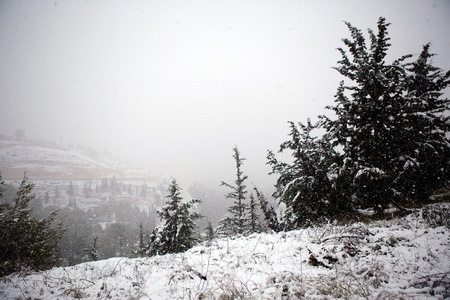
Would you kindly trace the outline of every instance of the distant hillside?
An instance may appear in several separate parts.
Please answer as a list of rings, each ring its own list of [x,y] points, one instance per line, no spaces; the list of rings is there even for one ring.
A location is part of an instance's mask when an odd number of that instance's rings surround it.
[[[91,150],[87,148],[67,148],[48,143],[32,141],[18,141],[4,137],[0,137],[0,170],[3,178],[13,180],[22,178],[25,170],[29,178],[73,179],[80,178],[99,178],[109,176],[123,177],[123,172],[119,169],[120,162],[107,153],[102,153]]]

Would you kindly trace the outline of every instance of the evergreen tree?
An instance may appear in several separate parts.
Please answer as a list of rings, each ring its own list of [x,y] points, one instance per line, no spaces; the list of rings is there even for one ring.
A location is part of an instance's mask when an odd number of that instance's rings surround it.
[[[192,212],[193,207],[197,204],[201,202],[199,199],[192,199],[187,202],[182,202],[181,189],[174,178],[168,189],[167,201],[164,207],[157,212],[162,222],[163,222],[161,226],[156,228],[151,234],[147,252],[149,256],[156,255],[163,255],[169,253],[178,253],[186,251],[194,245],[197,241],[195,221],[203,216],[195,212]]]
[[[60,196],[59,191],[59,187],[57,184],[55,187],[55,193],[54,197],[55,199],[59,199]]]
[[[56,252],[59,241],[62,235],[61,225],[53,226],[54,220],[56,212],[51,213],[49,217],[38,220],[32,217],[32,209],[28,207],[30,202],[34,197],[32,190],[34,186],[25,175],[12,202],[3,198],[3,182],[0,174],[0,196],[1,200],[0,207],[0,277],[14,272],[21,271],[30,268],[36,270],[40,270],[50,268],[56,263],[57,259]]]
[[[219,236],[232,236],[237,234],[237,231],[235,219],[229,216],[226,216],[218,222],[218,225],[216,231],[217,232]]]
[[[103,178],[101,181],[101,185],[100,188],[103,193],[105,193],[109,191],[109,187],[108,180],[107,178]]]
[[[71,180],[67,189],[67,194],[72,198],[75,194],[75,188],[72,182]]]
[[[450,100],[441,98],[450,81],[450,72],[445,72],[431,64],[430,44],[425,45],[417,60],[407,62],[413,55],[405,55],[390,63],[386,62],[387,51],[390,46],[387,29],[389,24],[381,17],[377,24],[378,33],[369,30],[369,45],[360,30],[346,22],[352,38],[342,40],[348,51],[339,48],[342,58],[335,69],[346,78],[338,88],[335,98],[335,105],[326,107],[334,112],[336,118],[332,119],[321,115],[319,123],[312,125],[310,121],[305,125],[291,123],[291,139],[280,146],[280,152],[290,150],[294,161],[290,164],[278,161],[271,151],[268,155],[268,162],[272,167],[272,173],[279,174],[274,197],[287,206],[286,213],[282,221],[283,228],[290,229],[306,225],[310,221],[317,221],[322,217],[333,218],[358,208],[373,208],[380,213],[391,204],[414,202],[426,202],[433,191],[448,184],[450,179],[450,140],[448,134],[450,127],[450,117],[444,113],[450,109]],[[317,128],[327,131],[321,138],[313,137],[310,133]],[[273,219],[268,212],[265,218]]]
[[[273,206],[269,206],[267,199],[263,193],[261,192],[255,187],[254,189],[257,197],[260,203],[260,206],[265,218],[267,226],[269,229],[275,231],[273,232],[278,232],[282,230],[280,225],[279,222],[277,215]]]
[[[354,192],[363,207],[374,207],[379,210],[386,206],[387,202],[394,194],[387,184],[389,180],[389,169],[387,165],[393,158],[393,154],[390,150],[393,146],[391,122],[392,118],[401,112],[397,110],[401,105],[404,85],[402,80],[404,76],[404,70],[401,63],[410,56],[405,56],[391,64],[385,63],[386,52],[390,45],[387,30],[388,25],[383,17],[379,19],[378,26],[378,32],[376,36],[373,31],[369,30],[371,45],[367,50],[366,41],[361,31],[347,22],[346,24],[350,31],[352,39],[343,39],[344,43],[348,48],[353,59],[349,59],[345,50],[339,48],[342,58],[335,69],[341,74],[356,84],[352,86],[346,86],[343,81],[338,89],[335,101],[337,105],[329,108],[335,112],[337,119],[332,121],[326,117],[322,117],[324,126],[335,146],[339,145],[343,147],[344,157],[355,165],[351,168],[355,173],[350,175],[353,182]]]
[[[146,247],[144,241],[144,235],[142,223],[140,223],[139,226],[139,247],[136,253],[139,257],[145,256],[144,255],[146,251]]]
[[[141,198],[145,199],[147,195],[148,191],[148,187],[146,182],[144,182],[143,181],[142,186],[140,193]]]
[[[0,175],[0,199],[3,199],[4,191],[5,190],[4,186],[5,182],[2,179],[1,172]]]
[[[215,232],[211,223],[212,222],[208,222],[208,224],[205,230],[206,232],[206,239],[210,244],[212,240],[213,240],[215,236]]]
[[[97,245],[98,236],[94,238],[94,242],[92,247],[85,249],[90,261],[96,261],[100,259],[100,256],[98,252]]]
[[[286,204],[287,209],[281,225],[284,229],[291,229],[301,227],[325,218],[333,218],[349,209],[350,205],[348,199],[338,196],[334,187],[337,170],[337,163],[340,158],[326,137],[320,139],[312,135],[312,131],[318,128],[318,124],[313,125],[309,119],[307,124],[289,122],[291,127],[290,140],[281,144],[279,152],[290,151],[293,159],[292,164],[279,161],[273,152],[269,151],[268,156],[268,163],[272,168],[271,174],[279,174],[276,184],[276,191],[272,195],[282,203]],[[268,216],[272,222],[276,222],[274,216]]]
[[[378,33],[369,30],[370,46],[367,50],[365,38],[360,30],[346,22],[352,38],[343,40],[352,58],[340,47],[342,60],[338,62],[337,70],[353,84],[347,86],[342,81],[336,96],[336,105],[328,108],[334,111],[338,119],[334,120],[322,116],[323,124],[334,146],[343,147],[343,157],[352,164],[353,173],[349,174],[354,194],[358,200],[360,207],[373,207],[380,212],[394,201],[427,200],[431,191],[448,182],[449,148],[449,139],[445,137],[449,127],[449,118],[442,115],[442,112],[449,109],[449,99],[439,99],[443,90],[448,86],[450,73],[443,74],[442,70],[429,64],[429,45],[425,45],[423,50],[417,61],[412,63],[404,63],[413,55],[406,55],[388,64],[385,59],[390,44],[387,29],[389,25],[383,17],[378,20]]]
[[[110,186],[110,191],[112,195],[117,195],[121,193],[121,189],[120,185],[117,181],[115,177],[116,176],[113,176],[110,181],[109,188]]]
[[[198,205],[201,201],[198,199],[192,199],[188,202],[181,204],[179,209],[180,221],[178,228],[177,238],[177,242],[179,246],[177,250],[179,252],[184,252],[189,249],[193,247],[200,239],[198,234],[196,230],[196,225],[194,221],[202,217],[199,213],[191,211],[194,206]]]
[[[416,62],[405,64],[408,72],[407,83],[407,92],[403,109],[403,118],[396,118],[392,121],[399,123],[396,127],[398,132],[396,135],[399,139],[397,146],[400,150],[392,163],[392,168],[396,170],[393,187],[398,194],[403,195],[403,201],[407,199],[417,202],[426,202],[432,192],[446,185],[450,177],[450,141],[448,134],[450,127],[450,116],[444,113],[450,109],[450,100],[441,98],[444,89],[449,85],[450,71],[444,73],[441,69],[431,65],[430,60],[434,55],[429,52],[430,44],[425,44]]]
[[[233,205],[228,208],[228,212],[232,215],[223,220],[220,223],[222,229],[230,232],[233,234],[240,234],[244,233],[245,228],[247,220],[246,217],[246,204],[245,206],[246,194],[247,192],[245,182],[248,176],[243,173],[241,168],[243,163],[245,159],[240,157],[240,153],[237,147],[233,147],[234,152],[233,157],[235,161],[236,165],[236,179],[233,185],[227,183],[223,181],[220,184],[227,187],[232,190],[226,196],[226,198],[235,200],[234,201]]]
[[[260,232],[262,231],[262,227],[260,222],[259,219],[258,206],[254,196],[251,192],[249,199],[250,199],[248,205],[248,217],[247,232],[250,233]]]

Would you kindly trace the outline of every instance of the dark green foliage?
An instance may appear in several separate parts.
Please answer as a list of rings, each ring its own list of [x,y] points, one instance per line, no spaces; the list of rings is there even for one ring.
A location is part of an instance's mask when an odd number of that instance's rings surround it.
[[[60,225],[53,227],[54,220],[56,212],[51,213],[48,217],[41,219],[36,219],[31,216],[32,210],[29,206],[29,202],[35,197],[32,193],[33,184],[24,176],[16,195],[12,202],[3,199],[3,183],[0,176],[0,197],[2,201],[0,205],[0,276],[28,269],[39,270],[51,268],[57,261],[56,251],[62,232]]]
[[[237,234],[237,229],[235,225],[236,224],[235,219],[229,216],[226,216],[218,222],[218,226],[216,230],[219,235],[222,236],[232,236]]]
[[[139,226],[139,247],[136,253],[139,257],[143,257],[146,253],[146,246],[144,240],[144,235],[142,223],[140,223]]]
[[[226,198],[234,200],[234,204],[227,209],[230,214],[231,215],[220,221],[219,227],[221,232],[227,232],[233,234],[243,234],[247,225],[246,214],[247,210],[245,202],[247,193],[246,188],[245,182],[249,176],[243,174],[242,168],[242,164],[245,159],[240,157],[240,153],[237,147],[234,147],[233,150],[234,154],[233,155],[236,165],[236,179],[233,185],[222,181],[220,184],[227,187],[232,190],[226,196]]]
[[[208,224],[205,230],[206,232],[205,231],[206,236],[205,237],[208,242],[210,242],[214,239],[215,235],[215,232],[211,223],[212,222],[208,222]]]
[[[401,63],[410,56],[405,56],[391,64],[386,64],[384,59],[389,46],[387,32],[388,25],[382,17],[378,23],[378,36],[369,30],[371,43],[369,49],[367,49],[364,36],[360,30],[354,27],[350,23],[346,23],[351,33],[352,39],[344,39],[343,41],[353,59],[349,59],[346,52],[342,48],[338,48],[343,58],[335,69],[354,83],[351,87],[342,82],[337,93],[334,107],[327,107],[335,112],[337,119],[331,120],[326,117],[321,117],[334,146],[338,145],[343,148],[343,156],[353,163],[352,169],[354,173],[348,174],[354,188],[354,193],[360,202],[361,206],[369,206],[380,209],[386,206],[387,202],[394,195],[393,190],[386,185],[389,181],[390,172],[389,163],[396,156],[393,152],[396,142],[393,118],[401,118],[401,110],[403,98],[405,71]]]
[[[262,211],[268,228],[273,231],[276,232],[282,231],[281,225],[279,222],[277,215],[273,206],[270,206],[265,195],[261,192],[255,187],[254,189]]]
[[[397,170],[393,188],[407,198],[402,200],[412,200],[416,202],[427,202],[431,193],[447,184],[450,177],[449,161],[450,157],[450,142],[448,134],[450,127],[450,117],[448,113],[450,106],[450,99],[441,99],[444,89],[449,85],[450,71],[444,73],[441,69],[431,65],[430,59],[435,55],[429,52],[430,44],[426,44],[417,60],[405,65],[408,72],[406,101],[403,114],[407,116],[397,121],[400,141],[395,146],[399,148],[406,144],[398,154],[392,165]]]
[[[151,233],[147,250],[149,256],[183,252],[193,247],[198,240],[196,233],[196,226],[195,221],[203,216],[199,214],[191,211],[195,205],[201,202],[199,199],[192,199],[188,202],[182,202],[181,189],[174,178],[168,189],[167,200],[165,206],[158,211],[158,215],[163,223]]]
[[[449,108],[449,99],[439,99],[443,90],[448,86],[450,73],[443,74],[442,70],[430,64],[429,44],[425,45],[417,60],[411,63],[404,63],[413,55],[406,55],[388,65],[384,59],[390,46],[387,31],[388,25],[383,17],[379,19],[377,36],[370,30],[370,50],[365,47],[365,39],[359,30],[347,23],[353,39],[343,39],[353,60],[349,59],[346,52],[341,48],[342,59],[336,68],[340,73],[351,81],[352,85],[341,85],[336,96],[336,105],[330,108],[336,113],[337,119],[333,121],[326,117],[322,117],[323,123],[335,146],[343,147],[343,156],[354,163],[354,172],[351,176],[355,194],[361,207],[373,207],[380,211],[392,201],[406,202],[411,201],[425,202],[434,190],[445,185],[449,178],[448,169],[450,154],[449,141],[445,133],[449,131],[449,118],[441,114]]]
[[[259,220],[258,206],[259,206],[257,202],[255,200],[253,193],[251,193],[249,198],[250,198],[248,205],[248,216],[247,229],[248,233],[250,233],[261,232],[263,228]]]
[[[450,107],[450,100],[440,98],[449,84],[450,72],[445,73],[430,63],[433,54],[429,53],[430,44],[425,45],[417,61],[406,62],[414,56],[406,55],[390,63],[385,61],[390,44],[387,29],[389,25],[383,17],[378,20],[378,33],[369,30],[369,44],[359,29],[346,22],[352,38],[343,39],[346,50],[339,48],[342,58],[335,69],[347,79],[339,85],[335,98],[335,105],[326,107],[334,112],[335,117],[320,116],[320,122],[315,125],[299,123],[300,129],[291,121],[291,140],[281,144],[280,152],[287,150],[292,152],[293,162],[290,164],[278,161],[273,153],[269,152],[268,159],[274,173],[279,174],[274,196],[288,207],[283,221],[287,229],[305,225],[309,221],[317,221],[321,218],[334,218],[358,208],[373,208],[380,213],[391,204],[398,205],[402,203],[426,202],[433,191],[449,183],[450,141],[447,135],[450,128],[450,118],[444,114]],[[316,128],[325,130],[325,134],[319,138],[313,137],[310,132]]]
[[[279,174],[274,195],[281,202],[286,204],[287,209],[281,225],[284,229],[291,229],[301,227],[313,222],[319,221],[323,218],[333,218],[350,207],[350,202],[337,193],[335,186],[337,179],[339,157],[326,137],[320,139],[311,135],[313,130],[318,128],[317,124],[313,125],[308,118],[307,125],[301,123],[297,125],[289,121],[291,127],[290,140],[281,144],[279,152],[290,151],[294,161],[290,164],[278,161],[273,152],[268,152],[268,162],[272,167],[272,173]]]
[[[100,259],[100,256],[98,252],[97,243],[98,237],[95,237],[94,240],[92,247],[85,249],[86,252],[88,256],[90,261],[95,261]]]

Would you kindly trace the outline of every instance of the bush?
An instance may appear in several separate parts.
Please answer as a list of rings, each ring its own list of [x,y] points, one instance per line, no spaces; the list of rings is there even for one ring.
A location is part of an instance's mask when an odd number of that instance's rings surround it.
[[[449,206],[443,205],[435,205],[431,207],[422,208],[422,217],[427,224],[429,226],[433,228],[444,226],[450,229],[450,210]]]

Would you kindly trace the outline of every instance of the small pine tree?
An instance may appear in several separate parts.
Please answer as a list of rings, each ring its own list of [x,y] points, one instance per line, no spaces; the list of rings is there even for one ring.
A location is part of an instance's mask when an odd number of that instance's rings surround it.
[[[264,215],[264,219],[266,220],[267,227],[275,232],[279,232],[282,230],[276,213],[274,208],[271,206],[269,206],[266,196],[255,187],[254,189],[257,197],[259,201],[261,209]]]
[[[88,256],[90,261],[96,261],[100,259],[100,256],[98,252],[97,244],[98,236],[94,238],[94,241],[93,246],[87,249],[86,248],[86,252]]]
[[[247,228],[248,226],[247,232],[250,233],[261,232],[262,228],[262,226],[259,220],[258,205],[258,204],[255,200],[253,193],[251,193],[249,199],[250,199],[248,205],[248,223]]]
[[[170,253],[178,253],[186,251],[194,245],[198,240],[195,230],[196,228],[195,221],[203,216],[199,214],[191,211],[195,205],[201,202],[199,199],[192,199],[188,202],[183,202],[183,198],[181,196],[181,189],[174,178],[169,186],[167,198],[166,205],[157,212],[163,224],[155,229],[150,236],[150,240],[147,249],[147,253],[149,256],[156,255],[162,255]]]
[[[216,230],[219,236],[232,236],[237,234],[236,224],[235,219],[232,218],[228,216],[226,216],[218,222],[217,230]]]
[[[0,276],[4,276],[13,272],[22,271],[27,269],[40,270],[53,267],[57,261],[56,251],[58,244],[63,232],[59,223],[55,228],[53,225],[56,212],[51,213],[49,217],[38,220],[32,217],[32,209],[28,207],[30,202],[34,197],[32,190],[35,185],[31,184],[25,174],[15,197],[11,203],[3,198],[3,182],[0,174],[0,197],[2,201],[0,205]]]
[[[67,189],[67,194],[72,198],[75,194],[76,190],[72,182],[71,180]]]
[[[4,186],[5,182],[2,179],[1,172],[0,174],[0,199],[2,199],[4,194]]]
[[[213,227],[211,223],[212,222],[208,222],[208,224],[205,230],[206,232],[206,240],[209,242],[207,243],[211,243],[215,236],[215,232]]]
[[[192,211],[192,208],[202,202],[198,199],[192,199],[188,202],[182,203],[179,208],[179,220],[180,222],[178,227],[177,238],[178,247],[177,252],[184,252],[189,249],[193,247],[200,239],[200,238],[196,230],[196,225],[194,221],[202,217],[199,213]]]
[[[59,199],[60,195],[59,191],[59,187],[57,184],[55,187],[54,195],[54,199]]]
[[[249,176],[243,174],[241,167],[245,158],[240,158],[240,153],[237,147],[233,147],[234,152],[233,157],[235,161],[236,165],[236,179],[234,185],[229,184],[223,181],[222,180],[221,185],[229,188],[232,190],[225,197],[229,199],[234,199],[233,205],[228,208],[228,212],[229,212],[231,216],[227,217],[219,223],[220,227],[223,232],[223,230],[231,232],[233,234],[240,234],[244,233],[247,221],[246,218],[246,204],[245,206],[246,194],[247,192],[245,182]]]
[[[145,236],[144,234],[143,227],[142,223],[139,223],[139,247],[137,251],[134,253],[137,254],[139,257],[143,257],[146,253],[146,249],[147,251],[144,240]]]

